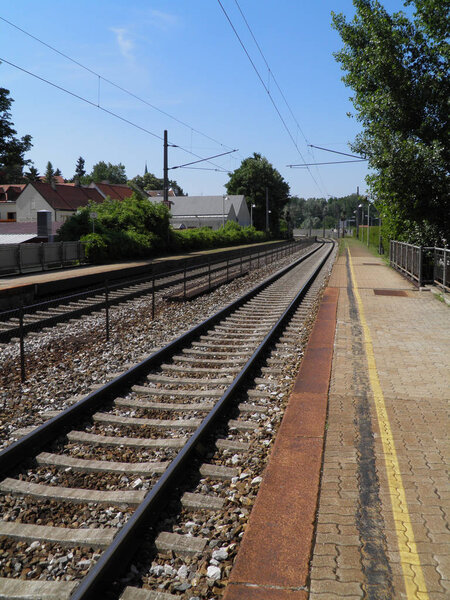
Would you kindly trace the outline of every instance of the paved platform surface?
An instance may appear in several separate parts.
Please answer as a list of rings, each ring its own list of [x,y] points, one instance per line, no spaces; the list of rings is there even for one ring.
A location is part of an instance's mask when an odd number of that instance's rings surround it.
[[[310,475],[317,458],[317,447],[307,465],[301,444],[289,446],[289,464],[296,477],[282,482],[272,475],[264,479],[225,594],[225,600],[330,600],[338,598],[410,599],[425,600],[450,598],[450,489],[447,470],[449,461],[450,339],[450,309],[429,292],[419,291],[356,241],[346,240],[347,247],[336,261],[325,297],[325,303],[337,298],[337,321],[323,321],[319,311],[317,325],[324,331],[335,323],[334,344],[331,373],[304,360],[289,405],[292,410],[286,413],[267,470],[271,474],[277,459],[277,449],[285,443],[282,436],[296,423],[298,436],[324,440],[321,482]],[[321,401],[305,384],[315,373],[317,385],[328,377],[327,422],[320,432],[320,418],[312,417]],[[284,535],[284,521],[296,535]],[[275,508],[275,516],[264,511],[266,505]],[[298,477],[297,461],[304,473],[303,479]],[[315,512],[311,529],[309,518],[313,507]],[[286,493],[292,501],[285,503]]]

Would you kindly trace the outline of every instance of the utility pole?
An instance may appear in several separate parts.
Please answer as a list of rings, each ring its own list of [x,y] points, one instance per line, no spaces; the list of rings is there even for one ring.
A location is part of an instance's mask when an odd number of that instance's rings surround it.
[[[357,186],[357,190],[356,194],[357,196],[356,215],[356,226],[357,234],[356,236],[358,240],[359,238],[359,186]]]
[[[168,149],[167,130],[164,130],[164,149],[163,172],[163,200],[165,205],[169,208],[168,193]]]
[[[266,198],[266,230],[268,233],[269,229],[269,194],[268,187],[265,188]]]

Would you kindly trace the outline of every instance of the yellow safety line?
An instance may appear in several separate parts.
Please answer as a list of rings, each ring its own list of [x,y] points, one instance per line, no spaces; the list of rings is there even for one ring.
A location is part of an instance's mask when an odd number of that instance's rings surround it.
[[[384,454],[392,508],[396,531],[400,556],[407,596],[408,599],[428,600],[428,594],[415,541],[400,470],[391,428],[377,370],[371,334],[365,316],[364,309],[356,281],[350,249],[348,249],[352,285],[358,308],[364,339],[364,344],[368,366],[369,379],[374,399]]]

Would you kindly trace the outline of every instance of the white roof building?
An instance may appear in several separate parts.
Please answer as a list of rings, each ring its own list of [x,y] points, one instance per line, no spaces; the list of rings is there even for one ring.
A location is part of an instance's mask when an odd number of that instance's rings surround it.
[[[216,230],[223,226],[229,221],[233,221],[244,227],[250,225],[250,216],[244,195],[219,195],[217,196],[176,196],[170,198],[171,225],[175,228],[193,228],[206,226]]]

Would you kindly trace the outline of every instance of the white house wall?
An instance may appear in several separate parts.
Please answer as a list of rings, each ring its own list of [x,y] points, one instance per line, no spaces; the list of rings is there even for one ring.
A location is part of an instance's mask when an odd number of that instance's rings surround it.
[[[0,220],[7,220],[8,218],[8,213],[16,213],[16,219],[17,217],[17,202],[15,201],[3,201],[5,202],[0,202]]]
[[[17,200],[17,222],[37,222],[37,211],[42,210],[46,210],[52,212],[52,220],[58,220],[56,217],[56,212],[38,192],[30,185],[23,190]]]

